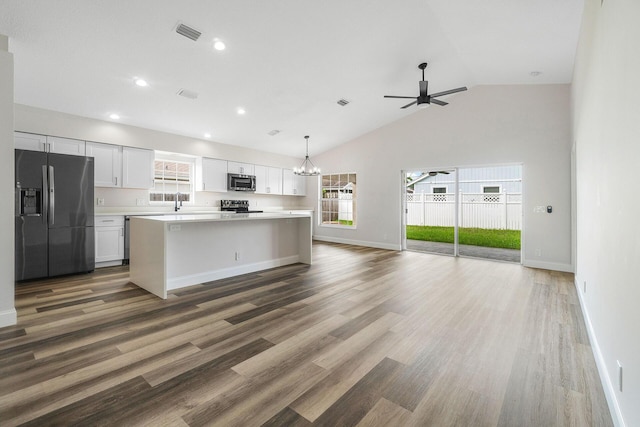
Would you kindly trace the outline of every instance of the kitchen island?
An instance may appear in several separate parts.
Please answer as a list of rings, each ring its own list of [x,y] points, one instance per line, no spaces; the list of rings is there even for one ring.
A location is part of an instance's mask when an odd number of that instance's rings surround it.
[[[133,283],[166,300],[168,291],[188,286],[294,263],[311,264],[312,226],[312,216],[308,214],[262,213],[218,213],[206,215],[191,215],[187,214],[137,217],[131,217],[130,279]]]

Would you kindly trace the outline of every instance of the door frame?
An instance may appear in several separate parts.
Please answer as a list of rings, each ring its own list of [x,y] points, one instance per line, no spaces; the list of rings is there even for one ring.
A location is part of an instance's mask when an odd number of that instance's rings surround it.
[[[520,265],[524,264],[525,242],[525,235],[524,231],[526,227],[525,204],[525,200],[526,184],[524,179],[526,167],[525,162],[513,162],[509,163],[461,166],[451,167],[443,167],[413,168],[401,170],[401,181],[400,185],[401,193],[401,232],[400,236],[401,242],[401,250],[406,251],[407,247],[406,231],[408,210],[407,204],[406,180],[408,172],[419,171],[442,170],[455,171],[455,195],[454,232],[454,254],[438,254],[443,256],[466,257],[459,254],[459,206],[460,202],[459,193],[460,184],[459,177],[459,173],[460,169],[508,166],[520,166],[521,170],[521,196],[522,194],[520,241],[521,241],[520,256]],[[491,260],[489,257],[485,259]]]

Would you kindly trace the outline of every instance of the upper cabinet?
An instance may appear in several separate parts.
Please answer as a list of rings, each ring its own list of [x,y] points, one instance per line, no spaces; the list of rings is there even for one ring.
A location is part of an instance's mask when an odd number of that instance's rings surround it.
[[[97,187],[122,187],[122,146],[92,142],[86,142],[86,155],[94,158],[94,185]]]
[[[256,187],[256,194],[282,194],[282,169],[274,167],[255,165]]]
[[[64,154],[71,155],[81,156],[85,156],[86,152],[85,147],[85,141],[57,137],[47,136],[47,142],[49,147],[48,151],[52,153]]]
[[[306,185],[305,176],[295,175],[291,169],[282,169],[282,187],[283,189],[282,194],[287,195],[291,195],[302,196],[306,195]]]
[[[101,187],[133,188],[148,189],[153,187],[153,170],[155,155],[154,151],[150,150],[93,142],[86,142],[86,155],[94,158],[94,186]]]
[[[14,147],[17,149],[64,154],[71,155],[85,156],[85,141],[72,139],[48,136],[19,132],[14,132]]]
[[[227,161],[223,160],[207,158],[199,158],[196,162],[196,190],[200,191],[223,192],[227,192]]]
[[[148,189],[154,187],[154,170],[155,152],[151,150],[128,147],[122,147],[122,188],[133,188]]]
[[[228,165],[227,169],[228,173],[240,174],[247,175],[255,175],[255,170],[253,164],[234,162],[229,161],[227,164]]]

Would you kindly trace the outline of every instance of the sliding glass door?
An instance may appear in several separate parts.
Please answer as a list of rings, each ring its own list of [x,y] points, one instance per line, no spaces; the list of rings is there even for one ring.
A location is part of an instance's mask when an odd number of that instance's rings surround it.
[[[432,169],[419,171],[407,171],[404,176],[405,197],[404,201],[406,243],[404,247],[408,250],[491,259],[520,263],[521,255],[522,194],[522,165],[467,168]]]
[[[406,199],[406,249],[410,250],[451,255],[455,255],[455,229],[456,204],[455,197],[456,173],[455,169],[411,171],[406,173],[405,187]]]

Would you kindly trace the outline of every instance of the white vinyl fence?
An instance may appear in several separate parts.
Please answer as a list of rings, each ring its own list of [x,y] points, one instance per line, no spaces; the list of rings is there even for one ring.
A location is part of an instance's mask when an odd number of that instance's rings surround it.
[[[500,229],[521,230],[522,214],[522,193],[459,193],[459,226],[466,228]],[[408,193],[407,198],[407,225],[447,226],[454,227],[455,215],[455,193]]]

